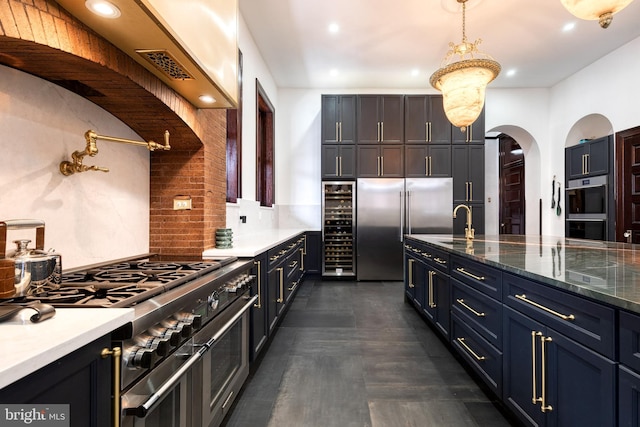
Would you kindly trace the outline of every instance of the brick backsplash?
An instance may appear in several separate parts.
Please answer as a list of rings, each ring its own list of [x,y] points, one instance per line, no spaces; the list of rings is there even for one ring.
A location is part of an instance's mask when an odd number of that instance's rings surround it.
[[[151,153],[149,250],[167,256],[200,256],[203,250],[214,247],[215,228],[225,227],[226,197],[226,114],[225,110],[199,110],[128,56],[109,43],[65,11],[54,0],[0,0],[0,63],[13,67],[61,85],[94,102],[118,118],[146,140],[161,141],[165,128],[171,132],[171,151]],[[192,197],[192,209],[187,211],[173,211],[173,198],[178,195],[187,195]]]

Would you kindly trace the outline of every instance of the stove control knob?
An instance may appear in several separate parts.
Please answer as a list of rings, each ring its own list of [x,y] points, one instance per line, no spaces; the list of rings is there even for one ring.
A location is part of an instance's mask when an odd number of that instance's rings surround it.
[[[168,340],[170,346],[175,347],[179,345],[181,340],[181,336],[180,332],[169,328],[161,327],[155,326],[157,327],[150,328],[147,332],[152,335],[156,337],[163,338]]]
[[[167,328],[178,332],[180,336],[186,338],[190,337],[193,332],[193,328],[191,325],[176,319],[169,319],[162,322],[162,325]]]
[[[140,347],[148,349],[153,350],[161,357],[165,356],[169,353],[171,346],[168,338],[161,337],[157,337],[152,335],[147,335],[145,334],[140,336],[136,337],[136,342]]]
[[[214,291],[209,295],[208,300],[207,299],[209,305],[212,309],[216,309],[218,306],[220,297],[218,291]]]
[[[194,330],[199,330],[202,325],[202,316],[191,313],[186,312],[182,312],[174,315],[173,317],[177,320],[191,325]]]
[[[129,350],[125,352],[125,358],[127,367],[147,369],[151,368],[153,359],[153,355],[154,351],[150,349],[137,347],[134,347]]]

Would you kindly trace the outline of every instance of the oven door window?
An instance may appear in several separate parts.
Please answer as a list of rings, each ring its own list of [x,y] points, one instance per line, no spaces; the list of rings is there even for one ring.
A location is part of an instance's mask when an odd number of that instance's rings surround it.
[[[606,213],[606,186],[596,186],[594,187],[588,187],[568,189],[567,192],[569,214],[601,214]]]
[[[567,223],[567,237],[598,240],[606,240],[606,221],[589,221],[569,220]]]
[[[248,316],[246,312],[224,335],[217,340],[206,354],[203,361],[203,404],[202,408],[204,425],[218,425],[231,407],[237,392],[248,375],[248,333],[247,328]]]
[[[213,410],[215,405],[223,398],[223,393],[227,386],[233,379],[235,375],[241,368],[243,363],[242,356],[242,321],[238,321],[211,349],[210,366],[211,373],[209,390],[211,398],[210,405],[210,410]]]

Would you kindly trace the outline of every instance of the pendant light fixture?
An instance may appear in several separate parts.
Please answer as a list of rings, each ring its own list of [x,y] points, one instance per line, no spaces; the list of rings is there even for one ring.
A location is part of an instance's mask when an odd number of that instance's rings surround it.
[[[501,69],[500,64],[494,60],[489,55],[479,52],[477,46],[482,40],[478,38],[473,44],[467,41],[465,24],[466,0],[455,0],[462,5],[462,42],[458,44],[449,43],[450,49],[443,60],[442,67],[432,74],[430,78],[430,83],[433,87],[442,92],[444,109],[447,117],[452,124],[465,132],[467,127],[475,121],[482,111],[484,104],[486,86],[497,77]]]
[[[602,28],[608,28],[612,21],[613,15],[624,8],[634,0],[561,0],[561,2],[566,9],[572,14],[578,18],[586,20],[599,20],[599,23]]]

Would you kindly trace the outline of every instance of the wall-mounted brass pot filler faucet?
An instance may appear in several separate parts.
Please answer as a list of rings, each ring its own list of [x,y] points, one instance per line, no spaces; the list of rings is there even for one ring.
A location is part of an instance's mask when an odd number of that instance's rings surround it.
[[[107,136],[99,135],[92,130],[88,130],[85,134],[86,146],[83,151],[74,151],[71,155],[72,161],[65,161],[61,162],[59,168],[61,173],[66,176],[76,173],[83,172],[90,170],[108,172],[109,168],[92,165],[92,166],[83,165],[83,158],[86,156],[94,157],[98,153],[97,140],[101,140],[124,143],[141,146],[145,146],[149,151],[162,150],[170,150],[169,137],[169,133],[167,129],[164,133],[164,145],[151,141],[147,142]]]

